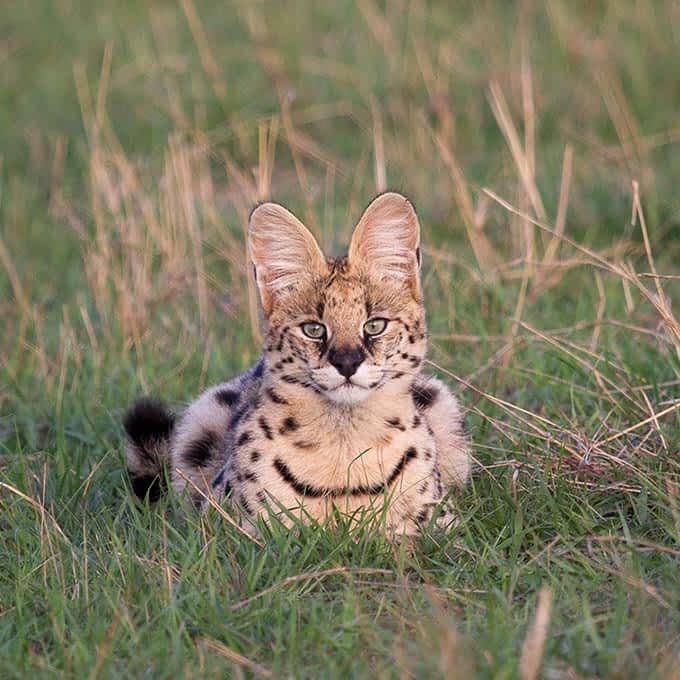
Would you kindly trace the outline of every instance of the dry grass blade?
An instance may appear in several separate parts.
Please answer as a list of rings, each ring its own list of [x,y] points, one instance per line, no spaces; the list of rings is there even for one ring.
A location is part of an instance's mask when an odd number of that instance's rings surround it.
[[[15,299],[22,311],[22,318],[30,318],[31,314],[31,306],[23,288],[20,278],[16,269],[12,258],[1,237],[0,238],[0,260],[5,270],[7,276],[10,282]]]
[[[373,122],[374,160],[375,183],[377,192],[382,194],[387,188],[387,179],[385,157],[382,116],[376,98],[372,96],[370,99],[370,105]]]
[[[524,189],[539,220],[546,221],[547,215],[541,199],[540,194],[536,185],[531,162],[524,151],[510,113],[504,96],[498,83],[492,82],[490,86],[490,99],[492,110],[507,142],[519,173]]]
[[[468,185],[462,170],[450,145],[444,137],[430,128],[432,137],[453,183],[453,191],[456,204],[463,220],[467,235],[483,276],[491,282],[497,278],[497,267],[501,259],[481,227],[476,216]]]
[[[19,490],[13,486],[4,482],[0,482],[0,488],[4,488],[30,504],[39,514],[43,523],[47,517],[56,531],[63,540],[70,546],[71,542],[59,525],[56,519],[46,509],[43,504]]]
[[[549,587],[543,586],[539,592],[537,605],[533,620],[524,641],[520,660],[519,673],[521,680],[534,680],[539,677],[541,662],[550,619],[552,592]]]
[[[201,21],[192,0],[181,0],[182,7],[198,50],[204,70],[209,75],[213,89],[223,106],[227,109],[227,92],[224,84],[225,78],[221,72],[217,62],[213,55]]]
[[[338,575],[346,575],[350,576],[361,575],[390,575],[394,572],[390,570],[375,568],[365,568],[335,567],[329,569],[310,572],[287,577],[281,581],[263,590],[252,596],[238,602],[231,606],[231,610],[237,610],[257,600],[290,584],[324,578],[329,576]]]
[[[262,677],[269,678],[274,677],[272,672],[256,662],[249,659],[243,655],[233,650],[222,643],[207,637],[198,638],[198,643],[206,648],[218,654],[224,658]]]
[[[659,412],[654,413],[647,418],[637,423],[636,423],[621,431],[617,432],[599,443],[599,445],[604,445],[616,440],[642,427],[651,423],[656,425],[658,419],[674,411],[680,410],[680,400],[677,402]]]
[[[101,643],[97,648],[96,659],[88,678],[88,680],[95,680],[99,675],[108,655],[117,629],[121,620],[120,615],[116,613],[113,620],[106,630],[104,637]]]
[[[651,291],[643,284],[639,275],[628,265],[613,263],[598,253],[574,241],[566,236],[560,235],[559,239],[590,258],[595,265],[619,277],[625,282],[631,285],[654,307],[669,331],[677,354],[680,359],[680,322],[675,318],[665,295],[659,296],[657,287],[657,294]],[[541,229],[552,234],[556,233],[551,227],[519,210],[488,188],[483,188],[484,193],[512,213],[530,221]],[[658,287],[660,281],[655,277],[655,282]],[[642,215],[641,208],[637,215]]]
[[[555,259],[566,224],[567,209],[569,200],[569,194],[572,174],[573,154],[573,149],[571,145],[567,144],[564,151],[560,188],[557,213],[555,220],[555,224],[554,233],[545,251],[543,261],[548,264]]]

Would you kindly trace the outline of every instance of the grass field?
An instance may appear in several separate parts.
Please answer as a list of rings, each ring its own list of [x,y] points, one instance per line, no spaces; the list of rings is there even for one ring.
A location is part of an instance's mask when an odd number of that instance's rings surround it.
[[[110,2],[27,0],[0,10],[0,677],[279,678],[679,678],[680,659],[680,327],[680,168],[680,8],[674,0],[466,2],[411,0]],[[158,508],[138,508],[128,494],[122,459],[121,413],[137,394],[155,393],[180,406],[203,388],[246,367],[258,354],[257,310],[242,233],[250,207],[270,196],[294,209],[330,250],[342,250],[365,203],[387,186],[411,195],[423,223],[431,370],[450,382],[468,411],[478,469],[466,491],[453,499],[464,521],[446,535],[430,533],[414,545],[391,545],[368,525],[334,532],[308,527],[291,532],[274,527],[255,542],[241,535],[216,512],[184,516],[172,497]]]

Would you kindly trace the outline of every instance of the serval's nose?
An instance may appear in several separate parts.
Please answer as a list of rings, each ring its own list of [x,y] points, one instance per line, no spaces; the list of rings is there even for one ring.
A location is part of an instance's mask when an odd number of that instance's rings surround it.
[[[342,348],[332,348],[329,353],[328,357],[329,361],[337,370],[341,375],[348,379],[355,374],[357,370],[366,357],[364,350],[360,347],[344,347]]]

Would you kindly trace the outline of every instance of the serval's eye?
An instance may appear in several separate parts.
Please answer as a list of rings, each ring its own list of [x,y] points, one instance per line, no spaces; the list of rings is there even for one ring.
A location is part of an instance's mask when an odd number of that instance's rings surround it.
[[[323,339],[326,335],[326,329],[324,325],[317,322],[306,322],[301,325],[302,330],[305,335],[310,338],[315,340],[319,340]]]
[[[388,323],[386,319],[382,318],[375,318],[367,321],[364,325],[364,331],[366,335],[371,336],[376,336],[381,334],[386,328]]]

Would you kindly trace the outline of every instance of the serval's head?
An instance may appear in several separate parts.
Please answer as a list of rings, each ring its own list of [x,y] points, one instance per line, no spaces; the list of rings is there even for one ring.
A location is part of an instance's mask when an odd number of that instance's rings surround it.
[[[267,367],[277,379],[317,391],[331,401],[347,404],[361,402],[374,391],[411,382],[424,357],[426,348],[424,311],[419,276],[420,253],[418,219],[410,201],[398,193],[385,193],[376,198],[365,211],[354,231],[347,256],[339,258],[326,258],[309,230],[289,211],[275,203],[263,203],[252,212],[249,225],[249,247],[267,325],[266,356]]]

